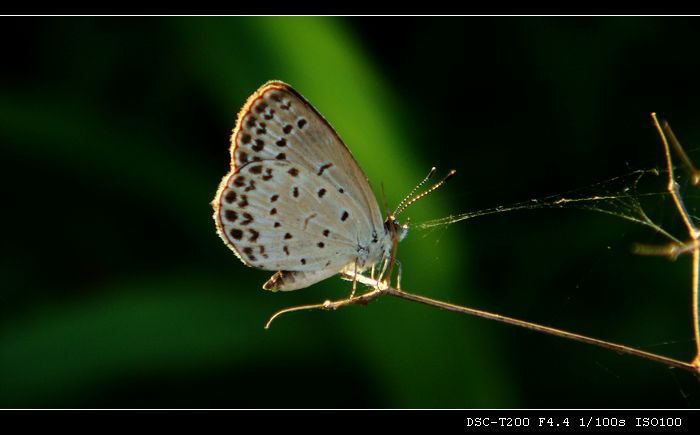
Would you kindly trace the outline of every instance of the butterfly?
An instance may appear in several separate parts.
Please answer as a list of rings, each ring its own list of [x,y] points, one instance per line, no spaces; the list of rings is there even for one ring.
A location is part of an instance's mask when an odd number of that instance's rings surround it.
[[[239,113],[231,138],[231,170],[222,180],[212,203],[217,232],[226,245],[248,266],[277,272],[262,286],[268,291],[293,290],[304,288],[340,273],[359,273],[382,262],[386,265],[398,243],[406,236],[409,226],[398,222],[393,213],[383,220],[379,205],[367,178],[348,148],[324,117],[303,97],[289,85],[280,81],[269,81],[251,95]],[[406,197],[401,205],[417,200],[408,201]]]

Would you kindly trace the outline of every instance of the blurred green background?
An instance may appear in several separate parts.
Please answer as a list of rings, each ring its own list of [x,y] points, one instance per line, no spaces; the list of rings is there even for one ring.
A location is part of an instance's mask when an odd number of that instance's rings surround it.
[[[393,205],[433,166],[459,173],[445,188],[406,213],[416,222],[562,192],[633,171],[663,165],[661,149],[648,113],[664,113],[692,155],[700,160],[700,58],[695,54],[700,38],[697,18],[243,18],[2,18],[0,32],[5,42],[0,76],[0,136],[3,193],[0,304],[0,407],[21,407],[464,408],[477,407],[697,407],[699,388],[693,376],[646,361],[516,328],[388,298],[337,312],[295,313],[262,330],[269,315],[283,307],[345,297],[350,285],[335,278],[301,291],[273,294],[260,289],[271,273],[245,267],[216,236],[209,203],[228,168],[228,138],[238,111],[249,94],[270,78],[290,82],[330,121],[355,155],[377,192],[382,182]],[[405,290],[636,346],[686,360],[694,355],[690,311],[690,261],[634,256],[630,249],[635,242],[664,243],[652,230],[614,217],[582,210],[534,210],[484,217],[429,231],[412,230],[399,249]],[[683,235],[668,198],[644,209],[664,227]]]

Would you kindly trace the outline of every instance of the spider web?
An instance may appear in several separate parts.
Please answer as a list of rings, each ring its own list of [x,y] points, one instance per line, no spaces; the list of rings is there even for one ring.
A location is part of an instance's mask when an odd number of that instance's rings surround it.
[[[651,219],[644,210],[641,199],[652,197],[661,197],[669,194],[666,190],[644,191],[640,187],[641,182],[654,177],[657,181],[659,176],[666,172],[655,169],[640,169],[630,173],[592,184],[592,185],[558,194],[528,200],[505,206],[501,205],[427,221],[416,225],[416,228],[423,230],[435,229],[467,220],[499,213],[523,210],[548,209],[579,209],[598,212],[614,216],[648,227],[672,241],[681,244],[680,240],[665,230]]]

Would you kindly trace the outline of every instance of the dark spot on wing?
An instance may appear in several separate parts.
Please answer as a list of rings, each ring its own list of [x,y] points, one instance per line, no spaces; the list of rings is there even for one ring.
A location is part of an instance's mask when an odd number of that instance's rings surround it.
[[[237,220],[238,216],[237,212],[233,210],[226,210],[225,212],[225,216],[226,220],[230,222],[234,222]]]
[[[249,229],[251,236],[249,239],[249,242],[256,242],[259,236],[259,232],[254,229]]]
[[[249,204],[247,200],[247,196],[245,195],[241,195],[241,201],[238,202],[238,206],[241,208],[244,208],[248,206]]]
[[[240,224],[243,225],[247,225],[253,222],[254,220],[251,214],[249,213],[243,213],[242,215],[245,220],[241,221]]]
[[[333,166],[333,164],[332,163],[328,163],[323,165],[322,165],[317,173],[318,176],[322,175],[325,170]]]
[[[236,191],[230,190],[225,194],[224,199],[225,201],[230,204],[237,200],[237,196]]]
[[[253,254],[253,252],[252,247],[248,247],[250,246],[243,248],[243,251],[248,257],[251,261],[255,261],[256,259],[256,258]]]

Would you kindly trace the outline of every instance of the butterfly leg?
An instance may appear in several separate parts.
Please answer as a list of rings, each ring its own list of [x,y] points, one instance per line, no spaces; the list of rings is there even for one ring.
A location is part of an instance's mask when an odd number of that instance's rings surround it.
[[[357,260],[355,260],[353,273],[352,290],[349,299],[352,299],[354,296],[356,291],[357,275]]]
[[[384,275],[386,272],[388,266],[389,260],[388,258],[384,258],[382,266],[380,272],[376,279],[377,285],[379,285],[383,280]]]
[[[394,263],[397,268],[396,289],[401,290],[402,265],[398,259],[394,259]],[[377,279],[377,283],[383,282],[384,275],[387,271],[389,260],[385,258],[381,273]],[[391,276],[386,276],[386,283],[389,287],[391,284]]]
[[[401,285],[402,267],[401,262],[397,259],[395,259],[395,262],[398,267],[397,274],[396,284],[396,288],[397,290],[401,290]]]

